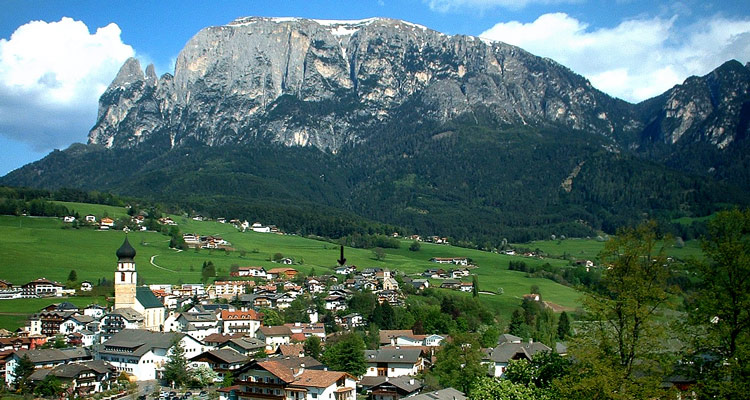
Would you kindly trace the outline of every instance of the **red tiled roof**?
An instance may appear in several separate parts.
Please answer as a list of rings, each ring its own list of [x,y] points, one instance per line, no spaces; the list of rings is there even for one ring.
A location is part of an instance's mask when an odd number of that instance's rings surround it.
[[[221,320],[260,320],[260,316],[258,314],[255,310],[241,311],[234,311],[222,310],[221,315]]]

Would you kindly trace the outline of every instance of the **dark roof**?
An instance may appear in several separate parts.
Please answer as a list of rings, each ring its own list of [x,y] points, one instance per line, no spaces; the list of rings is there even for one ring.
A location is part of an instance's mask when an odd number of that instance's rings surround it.
[[[497,343],[500,344],[508,342],[511,343],[520,343],[523,339],[519,337],[511,334],[503,334],[499,336],[498,341]]]
[[[130,307],[120,308],[114,310],[109,314],[114,314],[119,315],[129,321],[136,321],[143,320],[142,314]]]
[[[134,248],[130,244],[126,236],[124,241],[120,248],[116,251],[116,255],[119,261],[132,262],[135,256],[136,256],[136,252]]]
[[[219,345],[223,348],[232,344],[238,347],[245,350],[252,350],[266,347],[265,346],[265,342],[255,338],[240,337],[242,338],[234,338],[227,341]]]
[[[203,359],[207,359],[229,364],[245,362],[250,358],[233,350],[228,348],[223,348],[223,349],[207,351],[200,354],[190,359],[190,361],[199,361]]]
[[[61,303],[56,306],[56,310],[61,311],[78,311],[79,309],[78,307],[71,303],[66,301]]]
[[[99,352],[104,353],[124,355],[131,355],[140,357],[155,348],[167,349],[171,348],[174,342],[181,339],[185,334],[176,332],[156,332],[138,329],[124,329],[114,335],[108,340],[103,343],[103,349]],[[119,348],[117,350],[111,349],[113,347]]]
[[[292,332],[290,328],[286,326],[280,325],[282,326],[261,326],[259,329],[262,334],[266,337],[277,336],[291,336]]]
[[[415,348],[386,349],[372,350],[365,350],[365,358],[368,363],[406,363],[413,364],[417,362],[421,354],[421,348]]]
[[[20,358],[27,354],[29,358],[34,364],[62,363],[74,360],[91,359],[92,357],[90,350],[85,348],[73,348],[69,349],[46,349],[20,350],[16,351],[16,355]]]
[[[31,380],[43,380],[49,373],[59,378],[68,379],[73,379],[77,377],[82,373],[92,371],[98,374],[102,374],[116,371],[115,367],[104,361],[98,360],[79,363],[68,363],[59,365],[51,369],[37,369],[31,376]]]
[[[410,397],[410,400],[466,400],[467,398],[463,393],[451,387],[432,392],[424,393],[416,396]]]
[[[358,385],[374,390],[378,387],[394,386],[400,394],[405,395],[413,393],[422,388],[422,381],[410,376],[391,377],[379,376],[365,376],[360,381]]]
[[[513,359],[524,358],[530,360],[538,353],[552,350],[551,348],[540,342],[526,343],[516,343],[506,342],[499,345],[494,348],[485,350],[485,360],[502,363],[506,363]]]
[[[148,287],[136,287],[136,299],[145,309],[154,308],[163,308],[164,306]]]

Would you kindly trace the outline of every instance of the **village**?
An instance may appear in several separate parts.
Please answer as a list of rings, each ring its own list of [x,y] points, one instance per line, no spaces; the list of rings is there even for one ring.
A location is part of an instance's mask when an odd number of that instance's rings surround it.
[[[211,283],[137,285],[136,253],[126,237],[122,245],[116,252],[118,262],[112,268],[115,297],[111,309],[94,304],[81,308],[65,301],[48,306],[31,316],[18,332],[4,332],[0,341],[0,374],[8,388],[17,388],[22,378],[38,383],[53,375],[63,383],[68,397],[90,397],[116,393],[176,399],[176,391],[144,391],[143,382],[157,382],[147,387],[172,386],[165,372],[175,354],[184,355],[187,368],[192,374],[209,376],[198,386],[214,387],[213,396],[223,399],[396,399],[407,397],[414,399],[465,399],[465,395],[453,387],[426,393],[421,377],[434,363],[437,350],[452,339],[446,332],[415,332],[411,330],[379,330],[377,348],[362,351],[366,367],[364,373],[358,376],[330,369],[319,360],[320,350],[311,355],[310,347],[324,348],[346,332],[365,329],[371,322],[349,308],[352,300],[358,293],[373,293],[379,306],[403,307],[406,292],[413,293],[429,288],[431,280],[441,279],[440,288],[472,292],[473,282],[462,280],[472,276],[470,259],[460,257],[429,259],[440,267],[427,269],[418,277],[400,275],[383,268],[362,268],[342,262],[329,274],[302,276],[287,260],[279,259],[279,267],[268,269],[261,266],[242,266],[231,272],[231,280],[219,280]],[[501,377],[510,361],[553,350],[542,343],[522,341],[519,337],[504,333],[495,347],[483,349],[483,362],[489,376]],[[18,286],[0,280],[0,298],[23,298],[73,295],[63,284],[41,278]],[[184,234],[186,244],[194,246],[228,246],[218,238]],[[297,309],[298,321],[281,321],[277,315],[291,308]],[[33,364],[33,372],[22,377],[18,372],[24,362]],[[82,282],[80,291],[91,290],[92,282]],[[248,229],[264,228],[263,232],[271,233],[271,228],[248,225]],[[130,383],[130,391],[123,389],[122,380]]]

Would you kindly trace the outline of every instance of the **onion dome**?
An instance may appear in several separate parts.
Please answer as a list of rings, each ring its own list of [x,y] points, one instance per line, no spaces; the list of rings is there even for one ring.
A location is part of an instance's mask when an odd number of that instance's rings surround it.
[[[136,253],[135,249],[129,244],[127,237],[127,235],[121,247],[117,250],[116,254],[119,261],[133,261],[134,257],[135,257]]]

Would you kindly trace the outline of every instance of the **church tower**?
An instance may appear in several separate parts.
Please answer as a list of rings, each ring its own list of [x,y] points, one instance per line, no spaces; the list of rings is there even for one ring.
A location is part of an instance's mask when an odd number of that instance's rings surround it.
[[[115,291],[115,309],[130,307],[131,309],[135,305],[136,299],[136,294],[137,274],[134,259],[136,252],[134,248],[130,245],[126,236],[125,240],[121,247],[117,250],[116,254],[118,258],[117,269],[115,273],[114,283]]]

